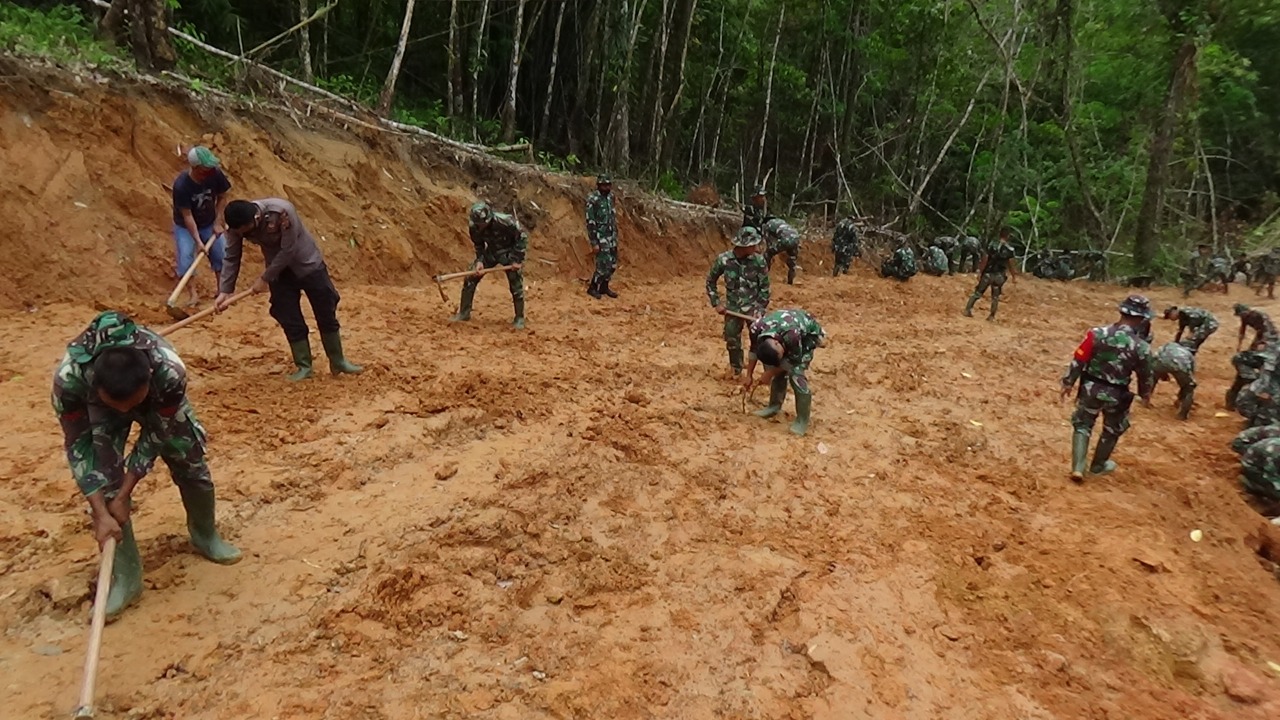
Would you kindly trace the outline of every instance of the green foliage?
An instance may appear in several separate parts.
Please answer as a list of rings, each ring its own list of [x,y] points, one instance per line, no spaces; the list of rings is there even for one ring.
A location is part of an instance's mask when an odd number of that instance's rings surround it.
[[[684,200],[684,186],[672,170],[668,169],[659,176],[655,184],[655,190],[670,198]]]
[[[99,64],[110,64],[119,60],[108,48],[97,40],[90,24],[77,7],[63,5],[53,6],[47,10],[29,9],[10,4],[0,4],[0,48],[19,53],[37,55],[64,62],[78,61]]]

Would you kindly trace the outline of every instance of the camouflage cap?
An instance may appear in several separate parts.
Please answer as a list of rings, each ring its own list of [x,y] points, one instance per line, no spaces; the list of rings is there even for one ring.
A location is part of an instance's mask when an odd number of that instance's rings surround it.
[[[611,175],[607,173],[600,173],[597,177],[597,185],[612,185],[612,180]]]
[[[469,214],[470,221],[475,224],[488,224],[493,218],[493,209],[485,202],[477,202],[470,207]]]
[[[760,240],[759,232],[753,226],[743,226],[732,240],[732,244],[736,247],[752,247],[759,244]]]
[[[1151,317],[1150,301],[1143,295],[1134,294],[1127,297],[1119,306],[1120,314],[1132,317],[1147,318]]]
[[[128,315],[118,311],[107,311],[99,314],[77,340],[68,346],[67,352],[71,359],[78,364],[86,364],[92,362],[98,354],[107,349],[127,347],[132,347],[136,344],[138,327]]]

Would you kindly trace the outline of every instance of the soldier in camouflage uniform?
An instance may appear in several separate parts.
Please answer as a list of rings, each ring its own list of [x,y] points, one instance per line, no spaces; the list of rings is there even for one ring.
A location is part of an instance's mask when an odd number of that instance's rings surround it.
[[[834,256],[833,277],[848,273],[854,259],[861,256],[861,248],[856,225],[852,217],[846,217],[835,226],[832,246]]]
[[[1211,255],[1211,247],[1206,244],[1198,244],[1196,253],[1191,256],[1186,267],[1182,273],[1184,279],[1183,296],[1188,297],[1191,291],[1200,289],[1207,281],[1207,276]]]
[[[1083,269],[1089,280],[1096,281],[1101,281],[1105,280],[1107,268],[1107,260],[1105,252],[1096,250],[1092,250],[1084,252],[1082,256],[1084,265]]]
[[[1232,443],[1232,449],[1241,455],[1242,475],[1241,482],[1245,489],[1262,500],[1271,503],[1280,502],[1280,425],[1270,424],[1248,429],[1240,433]]]
[[[766,366],[760,381],[770,383],[769,405],[753,414],[759,417],[772,418],[780,412],[785,399],[788,383],[795,394],[796,418],[790,427],[791,433],[804,436],[810,424],[812,395],[805,373],[812,359],[814,351],[824,343],[825,333],[816,320],[807,312],[796,308],[769,312],[751,325],[749,331],[751,350],[743,391],[749,394],[754,382],[753,375],[758,360]]]
[[[1117,467],[1110,457],[1119,438],[1129,427],[1129,410],[1134,396],[1129,388],[1130,377],[1136,374],[1139,394],[1144,403],[1149,402],[1153,384],[1153,372],[1150,346],[1136,335],[1138,328],[1151,314],[1148,298],[1140,295],[1130,295],[1119,307],[1121,318],[1114,324],[1091,329],[1074,353],[1073,359],[1062,381],[1061,395],[1064,401],[1079,380],[1076,409],[1072,417],[1073,433],[1071,478],[1076,482],[1083,482],[1090,438],[1099,413],[1103,416],[1103,429],[1088,471],[1095,476],[1111,472]]]
[[[1155,354],[1153,360],[1153,391],[1159,382],[1173,378],[1179,386],[1179,393],[1177,401],[1179,419],[1186,420],[1193,405],[1196,382],[1194,378],[1195,364],[1195,353],[1184,345],[1175,341],[1164,344]]]
[[[612,185],[610,176],[603,174],[597,177],[597,189],[588,196],[586,204],[586,222],[591,251],[595,259],[595,272],[587,290],[588,294],[598,300],[604,295],[613,298],[619,297],[610,287],[610,281],[617,266],[618,258],[618,233],[614,201],[611,191]]]
[[[957,239],[958,248],[957,255],[957,271],[962,273],[975,271],[979,264],[982,251],[981,242],[975,236],[964,236]]]
[[[922,269],[928,274],[934,276],[941,276],[949,271],[949,263],[948,258],[944,250],[939,246],[936,240],[927,247],[922,250]]]
[[[1256,294],[1261,295],[1263,288],[1267,288],[1267,295],[1268,299],[1274,299],[1274,291],[1277,275],[1280,275],[1280,248],[1273,248],[1258,261],[1254,280],[1257,285]]]
[[[1280,340],[1280,336],[1274,324],[1266,313],[1260,310],[1251,308],[1245,304],[1237,303],[1234,307],[1234,314],[1239,317],[1241,323],[1238,337],[1237,352],[1241,349],[1247,330],[1252,328],[1255,332],[1255,337],[1249,348],[1252,351],[1259,351]]]
[[[759,253],[760,236],[752,227],[744,226],[733,240],[733,249],[717,256],[707,276],[706,288],[711,307],[724,316],[723,336],[726,342],[730,365],[735,378],[742,373],[744,355],[741,336],[745,324],[742,319],[726,315],[726,310],[756,317],[763,316],[770,301],[770,282],[767,264]],[[719,279],[724,276],[726,295],[724,306],[720,304],[717,288]]]
[[[514,216],[496,212],[486,203],[480,202],[472,205],[469,212],[469,234],[475,250],[474,271],[506,265],[513,266],[506,273],[514,308],[513,329],[525,329],[525,303],[522,270],[528,247],[528,234]],[[470,321],[474,296],[483,275],[473,275],[464,280],[459,311],[451,318],[451,322]]]
[[[889,258],[883,261],[881,268],[881,277],[892,277],[901,281],[906,281],[918,273],[916,254],[905,237],[899,237],[897,241],[897,247]]]
[[[800,241],[800,236],[797,230],[781,218],[771,218],[765,222],[762,234],[766,247],[765,262],[771,269],[773,258],[780,254],[786,254],[787,274],[787,284],[794,284]]]
[[[758,186],[748,203],[743,205],[743,227],[751,227],[758,233],[763,234],[764,226],[769,217],[767,213],[767,202],[766,191],[763,186]]]
[[[941,249],[947,260],[947,274],[952,275],[956,273],[955,257],[957,249],[958,243],[956,238],[951,236],[939,236],[933,240],[933,245]]]
[[[215,493],[205,455],[206,434],[186,396],[186,368],[170,343],[152,331],[138,326],[126,315],[112,311],[99,314],[85,331],[70,343],[53,376],[52,405],[61,425],[71,474],[90,505],[96,539],[101,547],[110,537],[117,540],[107,610],[112,619],[138,598],[142,591],[142,564],[131,521],[131,495],[138,482],[150,472],[157,457],[165,462],[180,493],[193,547],[207,558],[223,565],[238,562],[241,552],[223,540],[215,528]],[[131,452],[125,457],[126,441],[135,422],[141,430]]]
[[[1192,353],[1196,353],[1204,342],[1219,328],[1219,324],[1215,316],[1210,312],[1201,308],[1172,306],[1164,310],[1163,317],[1167,320],[1174,320],[1178,322],[1178,329],[1174,340],[1188,348]],[[1183,338],[1184,332],[1190,330],[1190,336]]]
[[[1016,252],[1009,242],[1009,228],[1002,228],[998,239],[989,246],[979,265],[979,282],[970,297],[963,313],[966,317],[971,317],[974,306],[989,287],[991,291],[991,303],[987,321],[993,321],[996,316],[1006,276],[1016,282],[1016,273],[1013,262]]]

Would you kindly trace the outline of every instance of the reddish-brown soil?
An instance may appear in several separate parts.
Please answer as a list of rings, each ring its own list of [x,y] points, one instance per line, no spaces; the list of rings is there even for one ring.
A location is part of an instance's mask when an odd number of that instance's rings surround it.
[[[0,188],[6,203],[0,346],[0,629],[0,716],[65,718],[76,701],[96,555],[48,401],[49,374],[67,341],[103,306],[120,306],[159,326],[172,277],[165,191],[177,166],[173,146],[210,136],[240,189],[292,197],[321,241],[339,283],[348,355],[368,368],[360,377],[287,383],[284,341],[259,297],[172,337],[188,366],[192,398],[208,429],[222,528],[247,556],[230,569],[203,562],[187,546],[181,507],[162,467],[140,488],[136,527],[147,575],[144,598],[106,631],[99,690],[101,718],[516,718],[1237,719],[1280,717],[1280,584],[1254,549],[1274,553],[1260,516],[1241,499],[1229,443],[1240,421],[1218,416],[1234,338],[1229,322],[1201,351],[1200,401],[1189,423],[1176,421],[1166,386],[1151,410],[1137,409],[1114,475],[1075,486],[1066,481],[1070,407],[1058,404],[1057,379],[1085,327],[1112,320],[1122,288],[1022,280],[1010,290],[998,324],[959,316],[971,277],[884,282],[864,268],[838,281],[825,276],[828,256],[806,244],[800,286],[775,285],[774,304],[810,309],[833,336],[813,361],[814,426],[806,439],[747,414],[724,375],[718,318],[706,306],[701,272],[725,242],[716,224],[623,194],[623,259],[616,301],[592,301],[580,291],[581,199],[591,181],[520,173],[377,137],[300,126],[271,110],[237,116],[144,86],[116,89],[7,65],[0,105]],[[427,276],[466,263],[464,208],[474,197],[466,176],[536,214],[529,285],[529,332],[512,333],[505,282],[482,283],[472,324],[448,325],[459,286],[443,304]],[[1227,320],[1233,295],[1195,297]],[[1153,304],[1174,302],[1174,291],[1159,289]]]

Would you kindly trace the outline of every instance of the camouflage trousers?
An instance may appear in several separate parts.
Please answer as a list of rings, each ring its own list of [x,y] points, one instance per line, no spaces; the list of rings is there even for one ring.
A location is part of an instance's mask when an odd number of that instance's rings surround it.
[[[1188,337],[1184,337],[1179,343],[1194,353],[1198,351],[1199,347],[1218,329],[1216,326],[1200,326],[1193,329]]]
[[[978,298],[982,297],[985,292],[990,289],[992,300],[997,300],[1001,297],[1004,283],[1006,282],[1006,274],[1003,272],[988,272],[981,276],[973,294]]]
[[[616,247],[601,247],[597,252],[595,256],[595,269],[594,276],[592,280],[593,286],[602,283],[608,283],[616,269],[618,260]]]
[[[794,393],[807,395],[812,394],[806,376],[807,365],[798,366],[794,366],[784,363],[784,373],[789,381],[790,387]],[[764,365],[766,371],[774,370],[774,366]]]
[[[1129,412],[1134,396],[1128,389],[1082,378],[1077,396],[1076,408],[1072,416],[1071,422],[1076,432],[1091,434],[1100,414],[1103,418],[1103,436],[1109,435],[1118,438],[1129,428]]]
[[[66,448],[68,459],[74,476],[98,485],[105,478],[106,488],[86,487],[82,482],[81,491],[87,495],[101,488],[108,499],[120,490],[126,468],[136,475],[145,476],[150,470],[153,459],[158,456],[169,467],[173,481],[178,486],[204,491],[212,490],[213,486],[205,455],[207,436],[190,403],[186,400],[174,418],[166,419],[154,412],[140,413],[118,413],[108,408],[94,409],[92,434],[79,437]],[[125,458],[125,447],[134,422],[141,427],[131,455]]]
[[[860,252],[856,246],[854,247],[838,247],[834,249],[834,259],[833,276],[837,276],[841,274],[846,274],[849,272],[854,259],[860,256]]]
[[[1274,377],[1265,375],[1254,380],[1240,392],[1235,401],[1236,411],[1249,421],[1250,427],[1257,427],[1280,422],[1280,405],[1277,404],[1280,399],[1280,386]]]
[[[727,316],[724,318],[723,337],[726,343],[726,348],[731,354],[736,351],[740,353],[743,349],[743,345],[741,336],[745,325],[745,320],[733,317]]]
[[[1179,388],[1178,401],[1182,402],[1184,398],[1194,395],[1197,384],[1192,373],[1181,370],[1174,369],[1166,372],[1158,372],[1155,376],[1155,383],[1153,386],[1153,395],[1155,385],[1171,378],[1176,382]]]
[[[957,272],[974,272],[979,264],[981,256],[981,252],[971,248],[959,247],[956,252],[956,261],[955,266]]]
[[[1264,499],[1272,501],[1280,501],[1280,438],[1266,438],[1250,445],[1242,454],[1241,461],[1243,474],[1242,483],[1248,491]]]
[[[508,270],[504,272],[507,277],[510,292],[513,299],[521,301],[524,297],[524,288],[521,270]],[[500,257],[492,256],[483,258],[483,264],[485,268],[491,268],[518,262],[514,257]],[[464,281],[464,291],[469,290],[473,292],[484,276],[467,277]]]
[[[778,246],[768,247],[765,254],[766,265],[771,269],[774,257],[780,254],[786,254],[786,263],[788,270],[788,282],[790,283],[794,278],[796,272],[798,255],[798,246]]]

